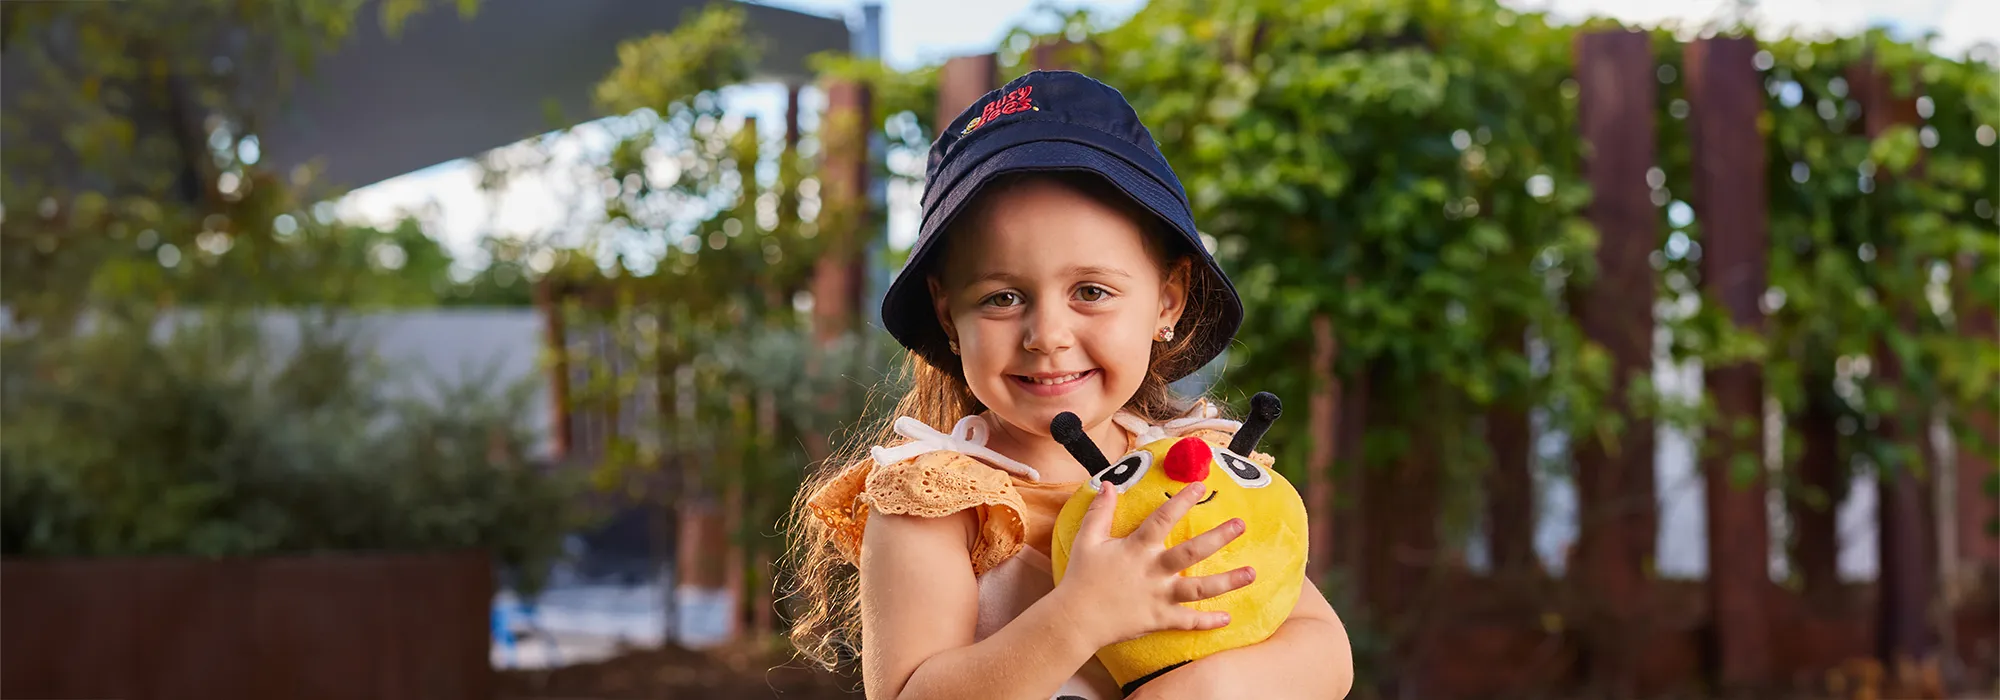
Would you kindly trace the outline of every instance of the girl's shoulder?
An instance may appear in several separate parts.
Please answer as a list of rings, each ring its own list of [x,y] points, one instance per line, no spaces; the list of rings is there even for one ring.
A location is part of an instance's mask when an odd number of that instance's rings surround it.
[[[875,446],[868,457],[846,466],[808,498],[808,512],[832,532],[834,545],[848,561],[858,563],[861,539],[870,513],[936,518],[969,511],[977,524],[971,551],[975,573],[982,573],[1017,553],[1026,541],[1025,504],[1014,484],[1016,479],[1038,480],[1035,469],[985,447],[986,425],[979,416],[967,416],[947,434],[908,417],[898,419],[893,428],[905,440],[892,446]]]

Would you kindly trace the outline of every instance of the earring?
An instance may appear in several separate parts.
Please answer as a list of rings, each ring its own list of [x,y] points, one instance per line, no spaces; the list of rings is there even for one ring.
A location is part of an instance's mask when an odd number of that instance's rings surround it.
[[[1156,334],[1156,342],[1171,342],[1175,336],[1175,332],[1173,328],[1169,326],[1160,328]]]
[[[959,343],[954,339],[948,339],[948,347],[951,353],[955,355],[961,354]]]

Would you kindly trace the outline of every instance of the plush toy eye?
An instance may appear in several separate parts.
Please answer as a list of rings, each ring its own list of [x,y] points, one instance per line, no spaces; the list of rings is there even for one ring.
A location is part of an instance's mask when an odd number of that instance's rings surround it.
[[[1122,494],[1141,478],[1151,466],[1152,456],[1148,451],[1131,452],[1092,479],[1102,488],[1102,484],[1110,484]]]
[[[1260,488],[1271,484],[1271,477],[1263,468],[1247,459],[1224,449],[1217,448],[1215,452],[1216,461],[1234,482],[1246,488]]]

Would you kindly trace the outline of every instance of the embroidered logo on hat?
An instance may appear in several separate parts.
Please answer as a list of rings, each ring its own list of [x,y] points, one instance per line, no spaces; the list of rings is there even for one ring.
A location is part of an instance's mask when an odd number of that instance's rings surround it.
[[[980,115],[971,119],[960,135],[966,134],[985,124],[990,123],[999,117],[1024,111],[1039,111],[1039,107],[1033,104],[1029,97],[1033,88],[1025,85],[1007,94],[1002,99],[986,104]]]

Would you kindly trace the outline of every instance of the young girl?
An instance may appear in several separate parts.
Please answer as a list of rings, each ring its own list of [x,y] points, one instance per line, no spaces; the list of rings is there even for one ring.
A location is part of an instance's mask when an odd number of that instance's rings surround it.
[[[1255,580],[1248,568],[1196,578],[1179,573],[1218,551],[1244,530],[1237,519],[1166,550],[1163,533],[1203,496],[1199,483],[1182,489],[1130,538],[1109,537],[1117,489],[1106,488],[1090,505],[1061,586],[1053,586],[1049,560],[1052,526],[1065,501],[1091,476],[1048,433],[1056,414],[1074,412],[1105,455],[1133,450],[1135,432],[1169,431],[1225,445],[1235,425],[1206,402],[1183,403],[1167,387],[1219,355],[1241,322],[1240,300],[1198,238],[1183,188],[1132,109],[1116,90],[1077,73],[1037,71],[987,95],[950,123],[930,153],[920,239],[883,302],[884,325],[910,352],[911,388],[895,408],[898,421],[864,444],[870,451],[834,461],[804,489],[796,512],[802,599],[809,609],[793,624],[793,641],[806,655],[831,666],[842,653],[858,653],[869,698],[1110,698],[1126,695],[1092,657],[1103,646],[1160,630],[1214,629],[1229,624],[1225,613],[1202,613],[1178,604],[1233,591]],[[1353,677],[1344,626],[1319,592],[1307,583],[1290,618],[1263,643],[1203,657],[1127,690],[1133,698],[1340,698]]]

